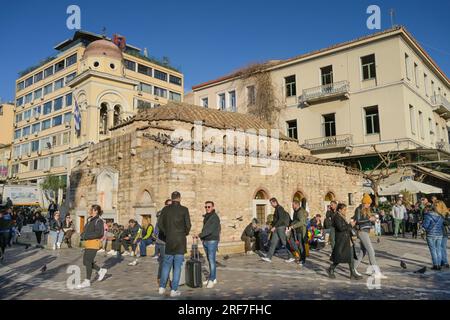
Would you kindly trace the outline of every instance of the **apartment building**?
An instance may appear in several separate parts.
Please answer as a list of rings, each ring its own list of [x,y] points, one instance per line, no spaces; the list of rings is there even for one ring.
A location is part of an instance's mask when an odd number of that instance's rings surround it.
[[[11,156],[11,147],[13,139],[13,133],[14,105],[11,103],[0,104],[0,126],[1,130],[0,137],[0,183],[4,183],[6,181],[9,169]]]
[[[417,164],[418,168],[430,167],[435,175],[446,182],[450,182],[449,168],[450,150],[448,125],[450,118],[450,80],[407,30],[403,26],[390,29],[286,60],[266,62],[257,72],[269,72],[276,103],[280,109],[276,125],[288,136],[297,139],[300,144],[318,157],[340,162],[357,167],[361,164],[363,170],[371,169],[378,160],[372,145],[380,152],[396,151],[404,152],[409,162]],[[246,113],[252,105],[258,103],[258,83],[253,81],[259,77],[243,76],[241,71],[194,86],[191,98],[193,103],[201,106]]]
[[[66,177],[73,163],[80,160],[87,145],[109,138],[109,127],[135,114],[138,108],[147,108],[166,103],[170,100],[181,101],[183,96],[183,75],[165,61],[160,61],[142,53],[141,49],[127,43],[124,37],[115,35],[113,39],[85,31],[76,31],[72,38],[64,41],[53,47],[58,53],[39,64],[22,72],[16,82],[16,94],[13,139],[12,166],[9,178],[16,182],[24,182],[37,183],[47,175],[53,175]],[[80,116],[79,130],[74,120],[75,103],[77,103]]]

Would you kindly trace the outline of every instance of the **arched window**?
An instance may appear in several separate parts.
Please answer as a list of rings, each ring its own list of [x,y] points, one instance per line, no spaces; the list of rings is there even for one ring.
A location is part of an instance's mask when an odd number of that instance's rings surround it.
[[[113,208],[113,180],[109,174],[103,174],[98,177],[97,185],[98,197],[98,202],[99,204],[103,209],[110,210]]]
[[[294,194],[293,199],[293,201],[297,201],[301,203],[302,201],[305,197],[302,192],[298,191]]]
[[[100,117],[99,130],[100,134],[106,134],[107,132],[108,111],[108,107],[106,103],[102,103],[100,109]]]
[[[256,194],[255,196],[255,200],[263,200],[268,199],[268,197],[267,193],[263,190],[259,190]]]
[[[115,126],[119,124],[120,120],[121,109],[120,105],[116,105],[114,108],[113,125]]]
[[[324,200],[327,201],[331,201],[335,200],[335,196],[332,192],[328,192],[325,197]]]

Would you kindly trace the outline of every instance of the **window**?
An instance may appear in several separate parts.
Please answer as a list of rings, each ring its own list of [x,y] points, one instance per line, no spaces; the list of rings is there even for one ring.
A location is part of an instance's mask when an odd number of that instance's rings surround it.
[[[435,125],[436,135],[437,141],[441,141],[440,134],[439,124],[436,122]]]
[[[52,156],[50,162],[50,167],[59,167],[60,165],[60,156],[58,155],[56,156]]]
[[[33,160],[31,163],[31,170],[33,171],[38,170],[38,160]]]
[[[30,109],[28,110],[26,110],[23,114],[24,120],[29,120],[31,117],[32,110]]]
[[[412,134],[415,134],[416,132],[416,122],[414,108],[412,105],[409,105],[410,121],[411,130]]]
[[[72,105],[72,97],[73,99],[72,93],[70,93],[66,95],[65,98],[65,106],[68,107]]]
[[[48,67],[48,68],[44,70],[44,77],[46,78],[52,75],[53,75],[53,66],[52,66]]]
[[[154,78],[159,79],[163,81],[167,81],[167,73],[160,71],[156,69],[154,71]]]
[[[54,65],[54,72],[56,73],[64,69],[65,67],[65,61],[63,60],[59,62]]]
[[[295,139],[298,139],[297,126],[297,120],[291,120],[286,122],[287,124],[287,133],[288,137]]]
[[[40,140],[40,150],[50,149],[51,148],[50,137],[46,137]]]
[[[16,115],[16,123],[21,122],[23,118],[23,114],[21,113],[17,114]]]
[[[54,117],[52,120],[52,127],[58,126],[62,124],[62,116],[60,115],[61,116]]]
[[[70,133],[68,132],[64,132],[62,136],[62,144],[65,145],[69,143],[70,141]]]
[[[379,119],[378,106],[372,106],[370,107],[364,108],[365,112],[366,126],[366,134],[373,134],[380,133]]]
[[[428,119],[429,125],[429,127],[430,135],[434,135],[434,131],[433,122],[431,118]]]
[[[72,114],[71,112],[67,112],[69,113],[65,113],[64,116],[64,123],[70,123]]]
[[[22,132],[22,136],[24,137],[29,135],[30,133],[30,126],[27,126],[23,128]]]
[[[25,103],[30,103],[32,101],[32,97],[33,95],[34,94],[30,93],[26,95],[25,98]]]
[[[418,88],[419,86],[419,79],[418,70],[418,66],[415,62],[414,65],[414,71],[415,83]]]
[[[60,79],[56,81],[55,81],[54,85],[54,89],[55,91],[63,87],[64,85],[64,79],[62,78]]]
[[[35,91],[34,92],[34,100],[38,99],[42,97],[42,89],[42,88]]]
[[[66,59],[66,67],[68,67],[76,63],[77,61],[77,55],[76,53],[70,56]]]
[[[435,94],[435,89],[434,82],[435,81],[431,80],[431,95],[434,96]]]
[[[218,95],[218,106],[220,110],[226,110],[226,106],[225,93],[223,93]]]
[[[126,69],[134,71],[136,71],[136,63],[132,61],[125,59],[124,60],[124,64]]]
[[[174,101],[181,102],[181,94],[174,92],[170,91],[169,94],[169,99]]]
[[[334,113],[332,114],[327,114],[322,116],[323,126],[323,133],[325,137],[336,136],[336,130],[335,115]]]
[[[14,135],[14,139],[19,139],[21,136],[21,129],[17,129],[16,131],[15,129]]]
[[[236,93],[233,89],[233,91],[228,92],[229,100],[230,107],[232,112],[236,112],[237,103],[236,98]]]
[[[154,94],[157,96],[167,98],[167,90],[162,88],[156,87],[155,85],[154,90]]]
[[[49,129],[51,126],[51,119],[48,119],[42,122],[42,126],[41,129],[44,130]]]
[[[33,110],[33,116],[35,117],[41,114],[41,106],[36,106],[38,107],[34,107]]]
[[[181,86],[182,84],[182,79],[179,77],[173,75],[169,75],[169,82],[173,84]]]
[[[16,106],[22,106],[24,101],[23,97],[21,97],[17,99],[16,102]]]
[[[152,69],[149,67],[139,64],[138,65],[138,72],[145,75],[152,76]]]
[[[3,106],[0,105],[0,115],[3,115]]]
[[[52,103],[51,101],[46,103],[45,102],[43,109],[43,114],[46,115],[52,112]]]
[[[33,134],[39,132],[40,130],[40,122],[33,124],[32,127],[32,132]]]
[[[75,72],[73,73],[72,73],[67,76],[66,77],[66,83],[67,83],[74,79],[75,78],[77,73]]]
[[[24,89],[24,81],[22,81],[18,83],[17,86],[17,90],[19,91]]]
[[[428,79],[427,79],[428,77],[426,73],[424,73],[424,83],[425,93],[428,97]]]
[[[206,97],[201,99],[201,104],[203,107],[208,108],[208,98]]]
[[[406,76],[408,80],[410,79],[410,75],[409,66],[410,62],[409,59],[409,55],[405,53],[405,66]]]
[[[30,77],[26,79],[25,82],[25,88],[31,86],[33,83],[33,77]]]
[[[145,101],[141,100],[137,100],[137,106],[138,110],[140,108],[152,108],[152,103],[150,102]]]
[[[21,145],[21,153],[22,155],[27,154],[30,150],[30,145],[29,143],[25,143]]]
[[[50,168],[50,164],[49,159],[48,157],[44,158],[39,159],[38,169],[41,170],[48,170]]]
[[[32,141],[31,146],[31,151],[34,152],[38,151],[39,149],[39,140],[34,140],[36,141]]]
[[[140,91],[146,92],[147,93],[152,94],[152,86],[144,83],[140,83]]]
[[[63,97],[60,97],[54,100],[54,106],[53,111],[55,111],[55,112],[62,109],[63,103]]]
[[[420,110],[419,112],[419,125],[420,135],[423,140],[424,138],[424,129],[423,114]]]
[[[42,80],[43,78],[43,73],[42,71],[34,75],[34,83],[35,83]]]
[[[256,103],[256,90],[254,85],[247,87],[247,101],[248,105],[255,105]]]
[[[321,72],[321,84],[323,85],[332,84],[333,82],[333,70],[332,65],[327,66],[322,68],[320,68]]]
[[[376,77],[375,58],[375,56],[376,55],[372,54],[367,56],[361,57],[361,62],[362,70],[363,80],[375,79]]]
[[[52,92],[53,90],[53,84],[48,84],[50,85],[46,85],[44,88],[44,95],[46,95]]]
[[[286,97],[296,96],[296,79],[295,75],[290,75],[292,76],[285,77],[286,93]]]

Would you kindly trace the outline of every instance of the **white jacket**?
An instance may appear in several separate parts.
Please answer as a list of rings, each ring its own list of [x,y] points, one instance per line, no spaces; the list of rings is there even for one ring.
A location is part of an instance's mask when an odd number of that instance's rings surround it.
[[[392,209],[391,213],[394,219],[404,219],[407,213],[406,209],[404,205],[397,205],[397,204],[393,206]]]

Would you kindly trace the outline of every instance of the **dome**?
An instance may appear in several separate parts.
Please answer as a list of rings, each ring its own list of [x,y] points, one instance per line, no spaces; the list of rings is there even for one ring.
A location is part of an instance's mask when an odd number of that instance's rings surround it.
[[[84,58],[91,57],[105,57],[114,58],[120,60],[123,58],[122,52],[119,47],[112,42],[103,39],[101,40],[97,40],[89,44],[86,49],[84,53]]]

